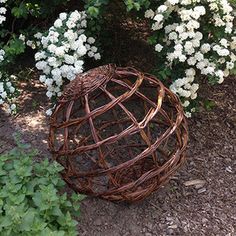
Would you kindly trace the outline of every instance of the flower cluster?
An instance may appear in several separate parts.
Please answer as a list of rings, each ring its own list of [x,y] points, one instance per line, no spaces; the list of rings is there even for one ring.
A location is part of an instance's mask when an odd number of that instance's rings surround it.
[[[6,19],[5,15],[7,10],[5,7],[4,7],[0,6],[0,26]],[[1,3],[5,3],[8,1],[6,0],[0,0],[0,5]]]
[[[7,75],[1,71],[3,70],[0,68],[0,106],[4,104],[6,105],[7,109],[6,111],[9,113],[13,113],[16,109],[16,105],[13,103],[14,99],[14,94],[16,90],[12,83],[7,79],[8,75]],[[6,19],[5,15],[7,10],[6,7],[0,6],[0,25],[3,24],[3,23]],[[0,49],[0,67],[1,67],[1,63],[4,61],[5,57],[5,51],[2,49]],[[1,3],[5,3],[8,1],[6,0],[0,0],[0,5]]]
[[[85,30],[87,26],[86,16],[85,12],[78,12],[77,10],[69,14],[65,13],[61,13],[58,18],[54,23],[54,24],[45,35],[41,37],[41,45],[42,49],[35,54],[36,65],[37,69],[42,71],[43,73],[40,77],[40,81],[46,85],[47,89],[46,95],[50,98],[54,98],[61,95],[62,87],[64,83],[75,79],[76,75],[83,72],[84,56],[86,55],[98,61],[101,57],[96,46],[94,46],[95,40],[93,37],[87,37],[85,34]],[[46,113],[50,114],[51,110]]]
[[[13,113],[16,109],[16,104],[13,103],[14,99],[14,94],[16,90],[12,83],[9,81],[3,78],[4,77],[2,73],[0,71],[0,105],[4,104],[5,102],[7,105],[7,110],[5,110],[9,113]]]
[[[201,0],[167,0],[155,10],[150,9],[145,12],[145,17],[152,21],[152,30],[158,32],[163,32],[163,37],[157,37],[157,44],[154,46],[156,51],[165,58],[165,65],[174,70],[179,70],[177,73],[173,73],[172,83],[170,89],[180,97],[182,102],[185,107],[189,107],[186,114],[190,117],[191,105],[191,100],[197,99],[197,91],[199,86],[196,80],[202,76],[206,76],[212,81],[222,83],[225,77],[229,75],[231,69],[233,69],[236,59],[236,38],[233,31],[233,9],[230,5],[227,0],[209,0],[205,1]],[[180,77],[174,77],[176,74]]]

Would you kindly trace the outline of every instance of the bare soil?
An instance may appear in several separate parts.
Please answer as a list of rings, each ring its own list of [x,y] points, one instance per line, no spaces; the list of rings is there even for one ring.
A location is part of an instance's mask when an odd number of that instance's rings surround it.
[[[78,229],[79,235],[98,236],[136,236],[143,235],[147,236],[156,235],[207,235],[232,236],[236,235],[236,110],[236,78],[228,78],[222,85],[218,85],[212,88],[207,85],[202,86],[201,93],[215,102],[213,109],[208,111],[202,108],[200,113],[196,114],[194,118],[189,119],[190,139],[187,154],[187,162],[171,180],[168,184],[145,200],[134,204],[114,203],[94,198],[87,197],[82,203]],[[47,150],[48,120],[45,116],[47,101],[44,88],[35,82],[23,82],[21,86],[20,107],[18,115],[14,117],[10,117],[1,110],[0,115],[0,154],[15,146],[12,135],[16,132],[21,133],[22,139],[40,151],[38,158],[50,158],[50,154]]]

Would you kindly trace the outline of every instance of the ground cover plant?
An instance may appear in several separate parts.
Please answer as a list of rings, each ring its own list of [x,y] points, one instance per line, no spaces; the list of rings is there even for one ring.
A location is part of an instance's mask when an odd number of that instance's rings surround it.
[[[63,188],[65,184],[61,179],[59,174],[64,168],[55,162],[50,163],[47,159],[41,162],[33,163],[33,159],[37,153],[27,145],[21,143],[17,138],[17,148],[10,151],[5,154],[0,155],[0,229],[1,235],[61,235],[77,235],[77,222],[74,218],[79,215],[80,200],[84,197],[76,194],[68,195],[67,193],[63,193]]]

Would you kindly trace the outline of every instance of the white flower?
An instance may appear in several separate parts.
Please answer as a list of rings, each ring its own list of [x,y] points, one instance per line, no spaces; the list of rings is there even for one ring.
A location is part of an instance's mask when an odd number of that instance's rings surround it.
[[[21,34],[20,34],[19,39],[23,41],[24,43],[26,38],[25,35]]]
[[[74,41],[77,37],[78,35],[77,34],[73,32],[74,31],[70,29],[64,33],[64,37],[68,39],[70,41],[68,42]]]
[[[156,23],[152,24],[152,30],[156,31],[157,30],[161,29],[163,26],[162,22],[160,25],[160,22],[154,22]]]
[[[196,57],[191,57],[187,59],[187,63],[190,65],[195,65],[197,61],[195,58]]]
[[[192,42],[188,41],[187,41],[184,46],[186,52],[187,51],[189,50],[192,49],[193,45]]]
[[[79,40],[83,41],[81,42],[86,42],[87,38],[85,34],[81,34],[79,37]]]
[[[10,108],[13,112],[16,108],[16,105],[15,104],[11,104]]]
[[[167,0],[167,2],[168,2],[172,5],[174,5],[180,2],[178,1],[180,0]]]
[[[206,43],[202,45],[200,51],[201,49],[201,52],[205,54],[205,53],[209,52],[211,48],[210,44]]]
[[[65,54],[66,49],[65,46],[59,46],[61,47],[56,47],[54,51],[54,52],[57,57],[63,57]]]
[[[197,52],[194,57],[195,57],[197,61],[200,61],[204,59],[204,55],[200,52]]]
[[[64,57],[65,61],[65,63],[70,64],[74,64],[74,57],[70,55],[66,54]]]
[[[88,53],[89,58],[90,57],[94,57],[94,53],[91,51],[89,52]]]
[[[218,55],[223,56],[228,56],[230,53],[228,49],[219,49],[221,50],[217,50]]]
[[[181,44],[176,44],[174,47],[175,50],[178,51],[182,51],[183,47]]]
[[[1,93],[0,96],[4,99],[8,98],[7,97],[7,95],[6,91],[5,91]]]
[[[160,52],[162,51],[163,47],[161,44],[157,44],[155,47],[155,51]]]
[[[42,70],[47,66],[47,62],[43,61],[40,61],[36,63],[36,67],[38,70]]]
[[[45,85],[50,86],[53,84],[53,79],[49,78],[48,77],[45,81]]]
[[[215,72],[215,74],[218,78],[219,77],[218,83],[220,84],[221,83],[224,81],[224,72],[221,70],[219,70]]]
[[[180,55],[179,58],[180,63],[181,62],[185,62],[187,58],[185,55]]]
[[[34,37],[37,39],[41,39],[42,37],[42,33],[38,32],[35,34],[34,33]]]
[[[186,101],[183,103],[182,102],[183,107],[187,107],[191,104],[190,103],[188,100]]]
[[[185,70],[185,73],[187,77],[191,77],[196,75],[196,71],[192,68]]]
[[[62,20],[61,19],[57,19],[54,23],[54,27],[59,28],[63,25]]]
[[[44,83],[46,79],[46,76],[44,75],[40,75],[39,79],[41,83]]]
[[[10,82],[8,82],[6,83],[7,87],[11,87],[12,85],[12,83]]]
[[[39,51],[41,52],[37,52],[35,55],[35,60],[38,61],[46,58],[46,55],[44,51]]]
[[[46,95],[49,99],[50,98],[53,96],[53,93],[50,91],[47,91]]]
[[[159,13],[163,13],[164,12],[168,9],[166,5],[163,5],[159,6],[157,10]],[[147,18],[148,18],[148,17],[147,16]]]
[[[206,13],[205,7],[203,6],[196,6],[195,8],[194,6],[194,10],[193,8],[194,12],[198,12],[200,16],[201,15],[205,15]]]
[[[154,20],[158,22],[159,24],[164,18],[164,16],[160,14],[157,14],[154,18]]]
[[[94,44],[95,43],[95,39],[93,37],[89,37],[87,40],[88,43],[90,44]]]
[[[229,70],[233,69],[234,67],[234,63],[232,62],[227,62],[226,64],[226,68]]]
[[[93,52],[96,53],[98,49],[97,47],[93,46],[89,49]]]
[[[172,40],[176,40],[178,36],[177,35],[175,32],[171,32],[169,35],[169,39]]]
[[[79,55],[80,57],[85,55],[87,52],[87,50],[85,46],[83,45],[81,45],[77,50],[78,57]]]
[[[60,13],[59,17],[62,21],[67,19],[67,13],[62,12],[64,13]]]
[[[70,29],[71,29],[75,27],[76,27],[76,23],[73,21],[69,20],[66,22],[66,26]]]
[[[223,37],[220,41],[220,44],[226,48],[230,45],[229,44],[228,41],[224,38]]]
[[[187,118],[191,118],[192,116],[191,112],[187,112],[189,111],[185,112],[185,115]]]
[[[52,109],[48,109],[46,112],[46,114],[47,116],[51,116],[52,114]]]
[[[12,86],[9,88],[10,93],[14,93],[16,89]]]
[[[101,57],[100,53],[96,53],[95,55],[94,53],[94,59],[96,60],[100,60],[101,58]]]
[[[146,11],[145,14],[145,18],[153,18],[155,14],[153,10],[150,9]]]

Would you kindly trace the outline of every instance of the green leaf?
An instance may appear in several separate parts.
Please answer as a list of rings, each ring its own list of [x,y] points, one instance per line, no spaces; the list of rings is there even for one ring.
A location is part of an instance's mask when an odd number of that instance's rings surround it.
[[[11,217],[9,216],[0,216],[0,229],[4,227],[8,227],[9,226],[13,223]]]
[[[26,212],[22,218],[22,221],[19,227],[21,231],[31,231],[32,226],[34,221],[35,213],[33,209],[32,208],[30,209]]]
[[[52,210],[52,215],[57,216],[62,216],[63,214],[60,208],[58,207],[60,206],[54,206]]]
[[[25,46],[23,41],[17,38],[13,37],[9,42],[9,44],[4,47],[5,52],[7,53],[5,54],[12,55],[18,55],[24,52],[25,50]]]
[[[90,6],[87,11],[90,16],[96,18],[98,17],[99,13],[99,8],[92,6]]]
[[[23,2],[18,6],[20,7],[13,7],[11,11],[12,14],[17,18],[22,18],[20,17],[27,18],[28,11],[24,2]]]
[[[155,35],[150,36],[147,40],[147,42],[151,45],[153,45],[157,43],[157,40]]]
[[[36,192],[33,198],[32,199],[35,204],[37,207],[41,207],[43,202],[42,196],[40,192]]]
[[[10,194],[9,197],[9,198],[11,201],[13,203],[17,205],[21,204],[25,199],[25,195],[24,194],[20,194],[14,195]]]
[[[75,202],[84,200],[86,197],[86,195],[84,195],[76,193],[72,193],[71,199],[73,199],[71,200]]]
[[[206,100],[204,103],[204,106],[207,111],[211,111],[216,105],[214,101],[210,100]]]

